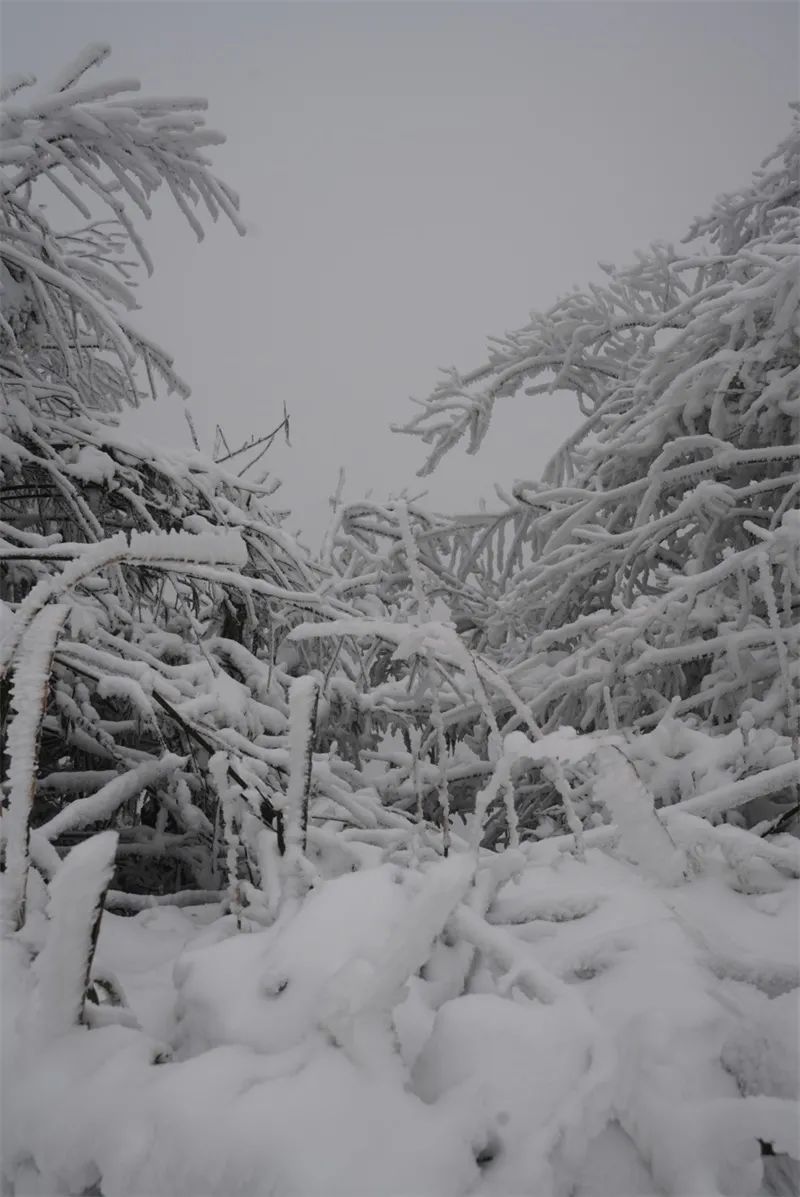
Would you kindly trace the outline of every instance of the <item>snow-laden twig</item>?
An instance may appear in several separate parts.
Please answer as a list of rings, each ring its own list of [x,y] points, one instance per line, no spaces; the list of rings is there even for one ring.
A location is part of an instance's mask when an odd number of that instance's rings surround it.
[[[14,714],[9,724],[5,749],[9,759],[8,779],[10,784],[7,809],[3,814],[1,830],[5,851],[5,888],[4,931],[15,931],[21,926],[25,916],[25,897],[29,860],[30,817],[36,784],[39,743],[42,721],[47,703],[51,666],[57,640],[67,614],[67,606],[55,605],[38,614],[21,638],[14,663],[11,703]]]
[[[240,840],[237,828],[241,819],[240,805],[241,787],[232,782],[229,775],[230,764],[228,754],[224,752],[216,752],[209,761],[209,772],[218,796],[218,809],[225,845],[225,865],[229,906],[237,921],[237,925],[241,928],[241,916],[243,907],[239,877],[239,858]]]
[[[294,896],[299,897],[306,878],[303,855],[308,823],[308,809],[312,770],[314,741],[319,695],[319,683],[315,677],[305,676],[293,680],[289,693],[289,776],[284,811],[286,847],[285,866],[287,877],[292,878],[291,884]]]
[[[144,761],[129,772],[123,773],[92,794],[75,800],[60,811],[38,829],[44,838],[50,841],[64,834],[110,818],[126,802],[142,793],[147,787],[154,786],[186,764],[186,758],[167,751],[160,759]]]
[[[118,836],[116,832],[105,831],[74,847],[65,859],[49,887],[49,923],[45,945],[36,961],[40,1031],[48,1038],[64,1033],[81,1021],[86,992],[96,945],[105,892],[112,875]]]
[[[246,549],[236,531],[204,536],[181,533],[133,533],[128,539],[123,532],[82,550],[80,555],[58,574],[45,578],[33,588],[20,605],[14,631],[4,642],[0,659],[0,671],[4,670],[25,630],[37,613],[56,597],[73,589],[92,573],[113,563],[149,564],[154,567],[179,564],[228,563],[242,565],[247,561]]]

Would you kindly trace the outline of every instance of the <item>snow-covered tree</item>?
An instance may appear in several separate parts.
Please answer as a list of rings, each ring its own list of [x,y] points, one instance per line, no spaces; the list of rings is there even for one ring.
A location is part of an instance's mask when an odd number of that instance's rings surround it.
[[[450,372],[402,430],[420,437],[431,449],[423,474],[463,439],[477,452],[498,400],[517,393],[572,392],[585,419],[548,465],[541,480],[516,482],[502,510],[466,521],[440,521],[435,537],[421,533],[420,545],[450,547],[450,556],[429,551],[421,558],[430,568],[430,589],[440,588],[459,615],[467,611],[473,646],[490,652],[541,727],[652,729],[669,716],[727,732],[740,724],[746,750],[751,729],[778,736],[797,755],[800,726],[800,523],[797,510],[800,491],[800,121],[795,110],[793,130],[742,191],[719,198],[707,218],[695,222],[682,249],[656,244],[625,270],[603,263],[608,281],[566,296],[518,332],[494,341],[488,363],[467,375]],[[508,701],[498,714],[501,724],[515,715]]]
[[[205,149],[223,140],[203,123],[204,100],[141,98],[136,80],[89,81],[87,73],[106,58],[107,47],[92,46],[47,88],[26,77],[6,83],[0,130],[0,285],[0,369],[4,422],[0,445],[3,509],[0,538],[4,624],[2,663],[10,704],[4,708],[9,781],[6,853],[16,872],[14,921],[22,916],[31,826],[33,859],[47,876],[72,841],[101,826],[118,829],[117,873],[109,901],[123,907],[141,900],[119,892],[213,891],[226,883],[261,884],[268,835],[283,852],[282,796],[289,783],[288,688],[296,671],[331,663],[321,650],[283,649],[287,631],[308,615],[353,615],[352,606],[324,593],[332,580],[282,528],[271,499],[276,483],[254,471],[263,447],[254,442],[212,461],[197,453],[172,452],[123,436],[116,413],[162,386],[188,394],[167,353],[138,332],[132,322],[136,258],[149,272],[153,267],[134,217],[149,217],[152,194],[167,190],[200,238],[200,206],[214,219],[222,212],[241,233],[237,197],[210,169]],[[345,651],[326,689],[312,734],[323,751],[348,713],[336,681],[358,668]],[[26,661],[41,643],[50,646],[25,685]]]

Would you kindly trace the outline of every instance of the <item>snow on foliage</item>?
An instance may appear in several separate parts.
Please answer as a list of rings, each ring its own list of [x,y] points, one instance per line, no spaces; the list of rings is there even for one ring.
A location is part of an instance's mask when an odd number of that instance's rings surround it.
[[[150,263],[130,213],[149,214],[148,195],[163,184],[195,228],[197,219],[188,206],[201,199],[213,217],[221,210],[237,224],[235,197],[209,170],[203,148],[221,139],[203,126],[201,101],[114,98],[139,86],[133,81],[87,84],[82,77],[106,56],[96,46],[64,74],[74,81],[23,102],[28,83],[8,98],[0,125],[3,289],[0,372],[7,415],[0,443],[5,518],[0,527],[3,596],[15,613],[2,639],[2,667],[17,677],[27,658],[27,634],[56,602],[67,616],[54,653],[52,694],[45,712],[32,824],[64,851],[74,835],[111,822],[120,833],[114,899],[118,906],[142,892],[212,890],[224,855],[233,893],[240,879],[258,906],[266,883],[258,866],[271,857],[265,834],[283,851],[281,800],[291,773],[287,733],[290,677],[279,662],[287,632],[309,612],[333,618],[355,614],[348,604],[324,595],[329,575],[283,531],[271,502],[274,482],[248,480],[246,468],[209,461],[197,453],[170,453],[120,436],[112,411],[139,400],[140,378],[183,389],[166,356],[132,334],[121,309],[134,302],[113,274],[131,275],[124,254],[127,241]],[[64,236],[51,227],[39,199],[54,184],[77,205],[107,203],[119,225],[96,224]],[[208,763],[220,754],[229,775],[221,793],[233,785],[243,797],[235,843],[223,841],[219,790]],[[326,770],[320,788],[343,796],[365,786]],[[327,669],[336,650],[314,655],[313,664]],[[327,726],[315,733],[323,751],[331,737]],[[348,818],[370,803],[348,806]]]
[[[796,112],[793,131],[744,191],[717,201],[711,216],[691,229],[688,252],[655,245],[627,270],[608,268],[609,282],[566,297],[519,332],[495,342],[488,364],[468,376],[445,379],[405,428],[435,447],[430,465],[465,435],[476,451],[498,399],[520,392],[571,391],[587,417],[537,482],[517,481],[504,511],[453,525],[449,539],[442,523],[420,527],[429,566],[460,609],[473,616],[478,641],[498,648],[510,678],[541,722],[603,727],[610,718],[640,727],[654,726],[667,709],[722,725],[746,710],[759,726],[777,726],[790,737],[798,734],[797,501],[800,357],[797,247],[800,234],[797,170],[800,123]],[[472,583],[480,576],[485,600],[473,600]]]
[[[204,230],[191,209],[201,200],[214,220],[221,210],[242,233],[236,195],[209,171],[203,147],[225,140],[203,124],[205,101],[190,98],[166,100],[138,96],[139,82],[128,78],[93,84],[83,82],[83,76],[107,57],[110,47],[96,44],[47,88],[30,79],[4,101],[0,129],[0,191],[4,226],[0,257],[5,298],[3,328],[9,362],[4,364],[5,384],[19,393],[42,393],[51,385],[55,406],[108,411],[139,399],[132,366],[141,358],[149,375],[160,374],[172,385],[180,385],[168,356],[139,335],[122,318],[109,312],[109,299],[131,308],[137,305],[127,285],[132,264],[122,256],[130,243],[149,272],[153,266],[129,212],[131,207],[150,217],[149,196],[164,184],[199,238]],[[51,229],[40,205],[30,202],[36,186],[43,181],[55,186],[87,224],[75,232],[58,234]],[[107,220],[92,220],[92,205],[110,210]],[[105,362],[87,349],[108,351],[117,362]]]
[[[658,245],[603,286],[570,296],[495,347],[486,368],[442,383],[409,427],[432,446],[431,464],[466,434],[477,449],[498,398],[524,388],[573,390],[586,418],[539,483],[517,483],[500,513],[443,518],[410,501],[336,506],[323,557],[315,560],[281,528],[268,474],[254,480],[234,451],[215,461],[124,439],[113,413],[159,383],[186,392],[166,353],[137,335],[124,311],[134,306],[129,246],[151,267],[132,215],[164,184],[199,236],[198,204],[239,224],[234,194],[210,172],[202,101],[138,98],[136,81],[87,82],[108,51],[92,45],[45,90],[25,76],[6,84],[0,121],[0,385],[3,391],[0,643],[8,767],[3,780],[3,1188],[10,1193],[102,1193],[109,1197],[409,1197],[483,1195],[785,1197],[798,1190],[798,956],[800,733],[797,263],[799,126],[746,190],[718,201],[685,255]],[[74,232],[55,231],[39,198],[53,185],[88,224]]]

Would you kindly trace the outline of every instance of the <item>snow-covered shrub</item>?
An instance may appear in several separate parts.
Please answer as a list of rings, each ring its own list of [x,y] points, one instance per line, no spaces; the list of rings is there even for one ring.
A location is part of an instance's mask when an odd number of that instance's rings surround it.
[[[798,729],[798,498],[800,491],[800,293],[798,287],[800,120],[796,112],[793,130],[743,191],[717,200],[709,217],[694,224],[683,251],[657,244],[626,270],[604,265],[610,281],[567,296],[520,331],[494,342],[488,364],[467,376],[447,376],[404,429],[432,445],[427,471],[464,436],[477,452],[498,399],[521,392],[571,391],[586,419],[552,460],[540,482],[516,482],[504,513],[484,517],[470,533],[475,552],[494,579],[495,606],[483,629],[543,725],[606,726],[610,717],[628,726],[652,726],[671,702],[675,713],[694,712],[716,724],[731,724],[744,706],[756,721],[795,736]]]
[[[338,591],[374,617],[372,628],[360,624],[371,692],[359,705],[384,715],[406,747],[385,752],[384,793],[409,810],[422,786],[425,813],[435,812],[442,741],[452,753],[444,768],[451,810],[469,813],[493,760],[492,737],[519,727],[623,730],[637,739],[666,724],[707,740],[706,759],[720,759],[708,737],[737,735],[741,750],[725,764],[731,780],[763,768],[761,734],[779,737],[769,751],[794,760],[800,750],[800,296],[798,285],[800,120],[796,113],[793,130],[743,191],[717,200],[709,217],[691,228],[685,250],[656,244],[627,269],[603,265],[610,281],[567,296],[520,331],[494,342],[489,362],[468,376],[448,375],[404,428],[433,446],[425,471],[466,436],[470,453],[481,446],[497,398],[555,390],[573,393],[585,419],[548,466],[541,481],[516,483],[497,512],[452,518],[425,511],[419,503],[355,503],[339,511],[328,554],[342,580]],[[517,779],[517,807],[523,830],[557,817],[563,802],[553,779],[535,768]],[[426,604],[457,630],[460,647],[434,630],[421,651],[397,651],[400,623],[427,621]],[[651,771],[658,803],[703,790],[706,768],[670,771],[663,763]],[[795,785],[774,794],[779,818],[797,804]],[[506,828],[499,808],[488,825],[494,835]],[[647,757],[653,744],[630,747],[632,758]],[[411,753],[411,728],[421,733],[421,752]]]
[[[743,191],[718,199],[709,217],[694,224],[684,250],[656,244],[625,270],[602,263],[609,281],[566,296],[519,331],[493,342],[488,364],[464,376],[452,371],[402,429],[432,446],[424,473],[464,437],[470,453],[478,451],[498,399],[521,392],[571,391],[585,418],[537,481],[517,481],[510,494],[498,488],[504,508],[463,519],[413,511],[417,566],[429,598],[441,598],[472,657],[502,676],[506,692],[486,691],[498,728],[509,731],[533,721],[543,731],[564,725],[645,734],[667,720],[708,736],[740,729],[746,748],[752,733],[778,734],[781,752],[797,758],[800,729],[800,301],[797,248],[800,237],[800,118],[796,110],[792,131]],[[398,521],[392,509],[360,504],[341,514],[339,537],[344,560],[372,561],[380,576],[375,589],[414,596]],[[493,727],[471,686],[448,687],[441,698],[444,724],[485,766]],[[533,772],[521,797],[524,824],[533,825],[559,801],[551,783]],[[467,784],[462,806],[475,800],[475,782]],[[669,801],[671,783],[657,790],[658,801]],[[748,769],[761,765],[750,747]],[[790,806],[794,788],[779,796]]]
[[[134,257],[149,271],[153,267],[133,216],[150,216],[150,196],[160,188],[169,192],[199,237],[203,234],[195,208],[225,214],[241,233],[236,195],[210,171],[205,149],[223,139],[203,123],[204,100],[141,98],[135,79],[89,82],[86,73],[105,59],[107,48],[94,45],[45,89],[28,78],[8,82],[1,119],[0,368],[4,420],[0,445],[3,509],[0,533],[3,686],[26,675],[46,611],[61,612],[44,662],[36,663],[39,722],[15,700],[4,714],[9,765],[8,863],[18,880],[14,922],[22,912],[30,827],[37,868],[49,876],[66,848],[95,828],[114,827],[120,835],[110,904],[133,909],[148,894],[226,890],[234,904],[262,899],[266,864],[284,851],[281,805],[290,777],[288,688],[294,673],[320,667],[324,698],[310,735],[324,762],[307,780],[314,799],[358,790],[366,783],[324,755],[342,721],[345,745],[351,730],[336,682],[358,679],[351,653],[295,648],[291,668],[282,652],[288,630],[305,618],[353,615],[352,605],[326,594],[333,576],[283,531],[271,497],[277,484],[253,469],[262,455],[260,442],[207,459],[198,452],[172,452],[121,435],[115,413],[162,386],[188,394],[167,353],[137,333],[126,312],[134,307]],[[81,215],[82,227],[70,230],[71,210]],[[356,760],[361,736],[356,728],[350,747]]]

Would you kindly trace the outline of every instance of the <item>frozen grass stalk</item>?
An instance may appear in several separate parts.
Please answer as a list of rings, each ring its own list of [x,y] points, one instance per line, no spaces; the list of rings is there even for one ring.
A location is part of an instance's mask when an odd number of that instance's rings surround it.
[[[288,878],[293,878],[294,896],[299,897],[305,882],[304,854],[308,817],[308,808],[313,759],[313,750],[319,693],[319,683],[315,677],[304,676],[293,680],[289,694],[289,783],[287,788],[285,811],[285,865]]]
[[[230,910],[237,920],[237,925],[241,930],[242,896],[238,873],[238,867],[240,840],[237,830],[241,788],[229,779],[229,758],[226,752],[218,752],[209,760],[209,770],[219,797],[219,809],[225,848],[225,866]]]
[[[431,696],[431,722],[436,734],[439,775],[438,791],[442,822],[444,856],[448,857],[450,845],[450,801],[447,777],[447,763],[450,755],[447,744],[434,656],[430,647],[426,645],[424,650]],[[431,614],[430,606],[424,586],[424,580],[416,543],[410,525],[407,503],[401,502],[398,506],[398,521],[406,554],[407,564],[417,602],[419,618],[422,622],[428,622]]]

